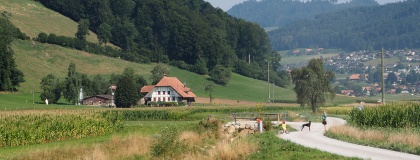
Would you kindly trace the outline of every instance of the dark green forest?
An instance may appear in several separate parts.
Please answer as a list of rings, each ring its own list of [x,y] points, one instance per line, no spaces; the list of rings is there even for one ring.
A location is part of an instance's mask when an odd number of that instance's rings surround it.
[[[349,2],[337,4],[337,0],[310,0],[305,2],[296,0],[249,0],[240,4],[233,6],[227,13],[235,17],[259,24],[264,27],[268,27],[281,26],[287,25],[299,20],[309,19],[308,20],[314,19],[316,15],[323,13],[327,13],[335,11],[342,10],[355,7],[364,6],[380,6],[375,0],[353,0]]]
[[[407,1],[378,6],[352,8],[352,9],[317,15],[314,20],[306,20],[298,21],[268,33],[274,50],[284,50],[307,47],[314,48],[335,48],[350,51],[365,49],[368,50],[378,50],[383,47],[388,50],[412,48],[420,48],[420,1],[416,0],[407,0]]]
[[[210,3],[199,0],[39,0],[43,5],[60,13],[78,22],[80,26],[88,25],[89,29],[98,35],[99,43],[105,45],[110,42],[120,47],[122,52],[117,56],[123,59],[140,63],[159,62],[168,63],[199,74],[209,74],[217,65],[221,65],[242,75],[258,79],[266,79],[267,60],[278,61],[273,66],[273,79],[277,85],[284,86],[288,84],[287,76],[278,70],[280,57],[272,57],[272,51],[267,34],[259,25],[235,18],[218,9],[212,7]],[[78,32],[76,37],[83,39],[83,34]]]

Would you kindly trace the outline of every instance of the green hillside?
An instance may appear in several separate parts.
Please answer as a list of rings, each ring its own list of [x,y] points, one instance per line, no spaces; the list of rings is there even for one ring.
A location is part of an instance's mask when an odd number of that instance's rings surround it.
[[[66,76],[68,67],[71,62],[75,63],[77,71],[91,76],[96,74],[109,75],[113,73],[117,74],[121,74],[125,67],[129,67],[133,68],[137,74],[143,75],[149,81],[150,72],[155,64],[140,64],[93,54],[49,44],[43,44],[31,41],[14,40],[12,48],[15,54],[15,60],[20,70],[24,73],[26,82],[20,84],[20,93],[28,95],[27,100],[33,88],[36,92],[40,92],[40,83],[42,78],[51,73],[58,77],[64,78]],[[51,33],[58,35],[71,36],[73,37],[77,30],[77,23],[66,17],[58,13],[46,8],[39,3],[31,0],[4,0],[0,2],[0,12],[10,13],[9,20],[23,32],[31,37],[37,36],[40,32]],[[217,98],[223,98],[239,100],[260,101],[265,101],[268,97],[268,87],[265,81],[251,79],[234,73],[230,82],[227,86],[216,86],[213,95]],[[195,92],[198,96],[205,97],[208,95],[204,90],[204,85],[209,83],[208,76],[204,76],[176,68],[177,67],[170,67],[170,73],[167,75],[177,77]],[[291,89],[287,89],[275,87],[274,94],[279,96],[275,99],[294,99],[295,95]],[[87,39],[92,42],[97,42],[96,35],[91,32]],[[35,96],[35,100],[39,99],[39,96]]]
[[[79,24],[68,18],[45,7],[41,4],[32,0],[0,0],[0,12],[10,13],[11,15],[9,18],[10,21],[24,33],[32,38],[37,36],[40,32],[51,33],[58,35],[68,36],[73,37],[77,31],[77,25]],[[89,36],[87,36],[87,40],[91,42],[98,42],[96,35],[91,31]]]

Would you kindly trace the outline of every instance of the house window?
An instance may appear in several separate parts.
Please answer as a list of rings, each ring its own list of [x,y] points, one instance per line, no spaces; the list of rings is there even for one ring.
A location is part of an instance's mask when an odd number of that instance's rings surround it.
[[[175,101],[175,97],[172,97],[172,101]]]
[[[165,96],[164,98],[163,96],[163,101],[167,102],[166,101]]]
[[[154,101],[156,102],[156,97],[154,97],[153,100]]]
[[[160,95],[160,91],[158,91],[158,95]]]
[[[159,101],[161,101],[161,97],[159,97]]]
[[[165,91],[163,91],[163,95],[165,95]]]
[[[166,91],[168,92],[168,95],[170,95],[170,91]]]
[[[167,101],[170,101],[170,97],[167,97]]]

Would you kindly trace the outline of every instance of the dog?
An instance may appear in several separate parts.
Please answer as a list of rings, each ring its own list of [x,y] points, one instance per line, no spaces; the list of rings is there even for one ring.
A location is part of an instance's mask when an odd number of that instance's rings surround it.
[[[302,131],[305,126],[309,128],[309,130],[310,132],[311,122],[310,120],[309,123],[302,124],[301,131]]]

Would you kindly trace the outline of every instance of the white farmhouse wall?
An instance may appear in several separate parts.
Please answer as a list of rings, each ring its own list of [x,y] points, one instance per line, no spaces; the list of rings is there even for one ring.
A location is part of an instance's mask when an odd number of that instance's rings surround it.
[[[154,102],[162,101],[165,102],[179,102],[180,100],[179,96],[180,98],[181,96],[171,87],[155,87],[152,91],[151,101]]]

